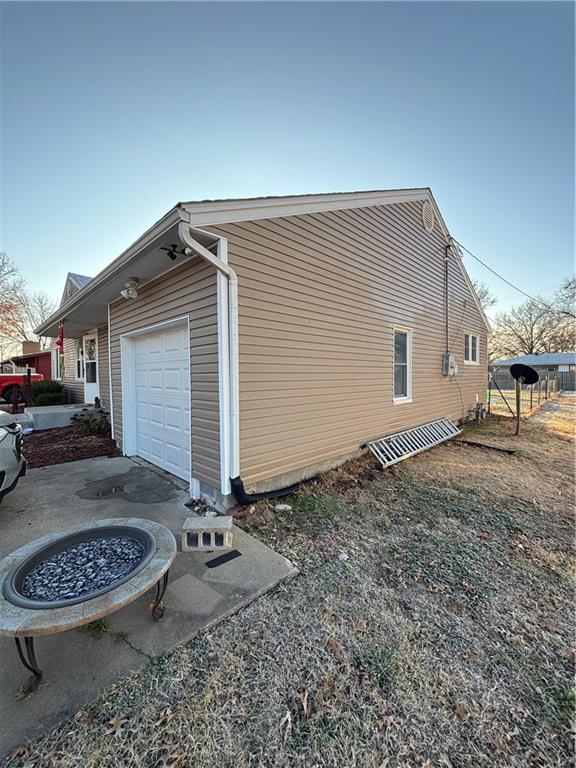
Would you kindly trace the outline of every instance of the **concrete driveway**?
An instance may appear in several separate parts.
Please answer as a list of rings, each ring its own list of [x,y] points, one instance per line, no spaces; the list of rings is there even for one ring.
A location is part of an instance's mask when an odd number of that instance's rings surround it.
[[[216,557],[214,553],[198,554],[179,553],[171,570],[171,580],[165,597],[166,615],[160,623],[153,623],[148,610],[151,592],[109,617],[103,635],[95,637],[81,629],[36,639],[36,651],[39,663],[44,672],[44,682],[36,693],[26,698],[17,696],[28,675],[19,663],[13,639],[0,637],[0,754],[17,744],[38,736],[92,701],[116,680],[143,667],[155,656],[169,651],[243,607],[298,572],[290,562],[238,528],[234,528],[234,547],[241,555],[216,567],[205,565]],[[191,514],[185,504],[189,499],[185,483],[160,470],[124,457],[110,458],[103,457],[31,470],[14,492],[6,496],[0,508],[0,557],[41,536],[89,521],[116,517],[142,517],[162,523],[172,530],[179,542],[183,520]]]

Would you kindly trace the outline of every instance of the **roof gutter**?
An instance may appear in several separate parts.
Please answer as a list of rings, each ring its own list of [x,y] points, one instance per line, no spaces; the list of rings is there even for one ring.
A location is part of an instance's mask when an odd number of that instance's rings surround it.
[[[222,492],[225,496],[231,492],[231,478],[239,478],[239,367],[238,344],[238,279],[235,271],[227,264],[227,239],[221,236],[191,227],[187,222],[180,222],[178,229],[178,235],[185,248],[187,255],[195,254],[214,266],[225,283],[227,290],[218,290],[219,374],[220,406],[220,442],[224,455],[221,461],[221,482]],[[193,235],[205,237],[207,233],[211,235],[217,244],[217,256],[207,249]]]

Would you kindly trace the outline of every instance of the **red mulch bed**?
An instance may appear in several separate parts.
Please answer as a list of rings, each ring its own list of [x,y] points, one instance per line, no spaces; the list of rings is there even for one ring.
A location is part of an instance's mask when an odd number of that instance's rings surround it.
[[[101,456],[115,456],[120,454],[114,441],[109,435],[88,435],[82,434],[72,427],[65,427],[46,430],[36,431],[24,437],[24,443],[23,452],[30,468],[35,468],[67,462]]]

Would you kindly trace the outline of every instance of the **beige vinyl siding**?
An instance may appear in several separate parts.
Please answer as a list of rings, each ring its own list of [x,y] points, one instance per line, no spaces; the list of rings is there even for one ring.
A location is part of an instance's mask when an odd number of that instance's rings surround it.
[[[479,399],[486,399],[486,328],[460,268],[451,256],[449,275],[449,342],[459,368],[456,382],[442,375],[441,362],[445,344],[444,303],[444,239],[437,221],[432,234],[423,230],[420,201],[313,214],[208,227],[229,239],[229,261],[239,275],[240,390],[240,470],[247,487],[288,473],[355,453],[362,442],[445,415],[460,420]],[[412,403],[393,403],[393,329],[395,324],[412,328]],[[464,332],[479,335],[480,365],[464,365]]]
[[[108,412],[110,408],[109,368],[108,341],[108,325],[97,328],[98,367],[98,376],[101,406]]]
[[[139,289],[139,298],[134,301],[121,299],[110,305],[111,357],[115,438],[121,445],[122,437],[122,411],[120,335],[187,315],[190,322],[192,450],[192,475],[219,491],[220,485],[218,362],[217,293],[215,268],[196,258],[175,268]]]
[[[64,338],[64,374],[61,381],[64,385],[65,402],[70,403],[84,403],[84,382],[76,380],[76,340],[71,338]]]

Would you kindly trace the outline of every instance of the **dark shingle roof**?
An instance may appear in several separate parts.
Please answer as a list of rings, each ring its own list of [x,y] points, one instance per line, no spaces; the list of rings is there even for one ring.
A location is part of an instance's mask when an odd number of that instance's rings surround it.
[[[68,277],[79,287],[77,288],[82,288],[93,279],[91,277],[74,273],[68,272]]]

